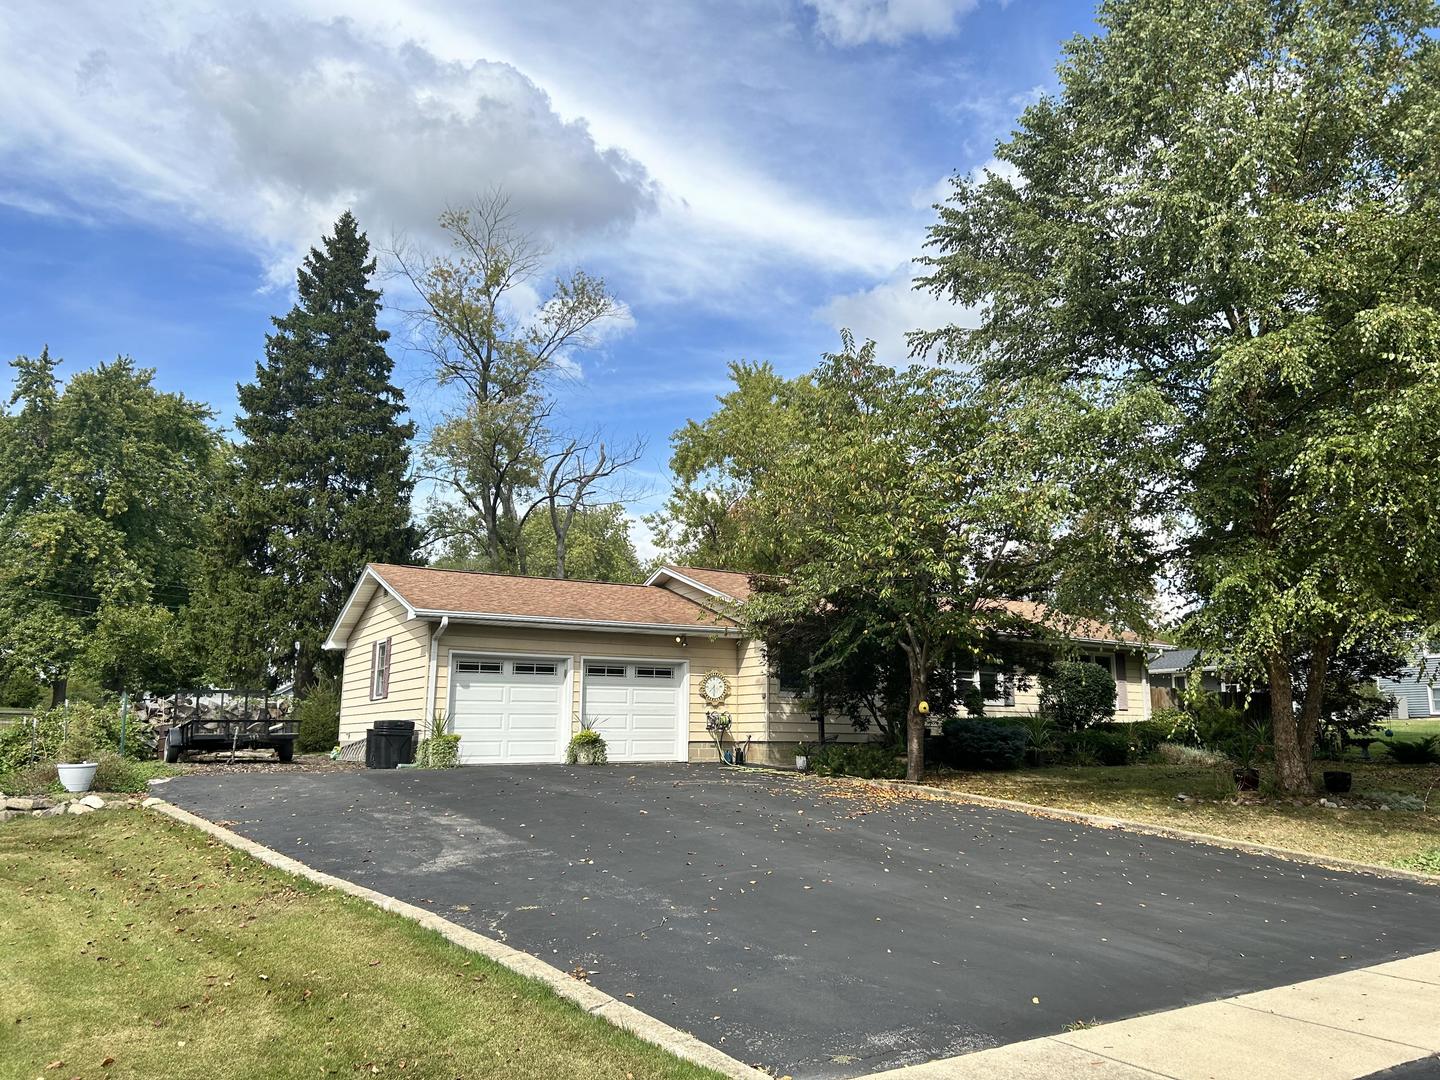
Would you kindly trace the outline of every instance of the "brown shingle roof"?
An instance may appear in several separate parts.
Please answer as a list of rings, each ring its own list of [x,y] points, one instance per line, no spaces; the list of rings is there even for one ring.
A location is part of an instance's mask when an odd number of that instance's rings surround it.
[[[733,627],[732,623],[669,589],[650,586],[512,576],[391,564],[371,564],[370,568],[414,609],[457,615],[489,615],[585,622],[611,622],[643,625]]]
[[[1119,629],[1090,619],[1067,615],[1038,602],[1022,600],[1003,600],[994,602],[994,606],[1003,609],[1028,621],[1074,639],[1083,640],[1140,644],[1145,643],[1145,639],[1132,631]]]
[[[750,574],[706,568],[689,567],[676,564],[666,564],[666,568],[737,600],[747,600],[752,592]]]

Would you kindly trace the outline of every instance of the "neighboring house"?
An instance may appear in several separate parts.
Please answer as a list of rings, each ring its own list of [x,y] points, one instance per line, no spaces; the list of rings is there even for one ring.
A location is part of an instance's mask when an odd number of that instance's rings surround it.
[[[1167,705],[1175,705],[1184,691],[1198,682],[1203,691],[1218,694],[1228,686],[1222,683],[1215,665],[1201,662],[1199,649],[1190,648],[1175,648],[1163,652],[1149,662],[1150,683],[1156,692],[1156,699],[1164,698]]]
[[[1380,692],[1395,699],[1391,714],[1394,719],[1416,718],[1440,716],[1440,651],[1440,642],[1430,642],[1416,652],[1411,663],[1404,667],[1396,678],[1376,678],[1376,685]]]
[[[677,566],[662,566],[642,585],[521,577],[372,563],[360,577],[324,646],[345,652],[339,731],[342,744],[360,740],[376,719],[411,719],[424,731],[427,718],[443,715],[449,729],[461,736],[461,761],[465,764],[559,762],[582,717],[605,737],[612,762],[713,760],[716,750],[706,730],[706,712],[725,711],[732,717],[729,741],[751,744],[749,761],[788,763],[798,742],[815,739],[816,728],[804,705],[804,689],[791,673],[771,673],[762,644],[745,636],[726,612],[751,595],[746,574]],[[1150,714],[1145,645],[1137,636],[1091,623],[1066,624],[1082,655],[1107,667],[1117,678],[1117,719],[1142,719]],[[994,688],[989,714],[1033,712],[1039,690],[976,673],[977,685]],[[1038,622],[1048,621],[1043,607],[1022,604],[1017,607]]]

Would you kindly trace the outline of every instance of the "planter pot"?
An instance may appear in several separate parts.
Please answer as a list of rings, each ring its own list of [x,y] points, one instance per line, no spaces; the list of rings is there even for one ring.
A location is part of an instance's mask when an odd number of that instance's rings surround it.
[[[57,764],[57,772],[62,785],[68,792],[79,793],[88,791],[92,785],[97,768],[97,763],[91,762],[83,763]]]
[[[798,772],[805,772],[808,766],[808,760],[806,756],[802,755],[796,755],[795,760],[795,767]]]
[[[1238,791],[1258,791],[1260,786],[1260,775],[1257,769],[1237,769],[1232,772]]]
[[[1323,783],[1327,792],[1333,794],[1340,794],[1347,793],[1351,790],[1352,782],[1352,774],[1347,771],[1324,771],[1323,776]]]

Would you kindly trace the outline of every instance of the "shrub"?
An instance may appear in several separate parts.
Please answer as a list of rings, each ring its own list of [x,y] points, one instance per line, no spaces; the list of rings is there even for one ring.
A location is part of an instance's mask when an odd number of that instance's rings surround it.
[[[1388,753],[1398,764],[1419,765],[1440,763],[1440,736],[1430,736],[1417,741],[1405,740],[1383,740]]]
[[[0,731],[0,772],[10,772],[38,761],[54,761],[62,753],[85,753],[92,761],[96,753],[113,752],[119,749],[121,724],[118,709],[75,701],[66,705],[37,712],[28,720],[8,725]],[[151,757],[151,742],[147,740],[148,725],[136,721],[127,733],[127,755],[138,758]],[[70,731],[70,747],[61,746]]]
[[[1014,725],[1025,731],[1027,740],[1025,751],[1026,761],[1033,765],[1045,764],[1046,756],[1056,749],[1054,724],[1045,714],[1037,712],[1016,717],[1014,721]]]
[[[33,764],[28,764],[0,774],[0,790],[7,794],[21,796],[37,796],[61,790],[54,761],[46,761]]]
[[[1110,727],[1098,727],[1064,734],[1059,740],[1060,746],[1076,764],[1087,764],[1091,762],[1106,766],[1121,766],[1129,764],[1131,757],[1131,741],[1127,732]]]
[[[1217,766],[1228,761],[1223,755],[1198,747],[1171,742],[1161,742],[1152,752],[1151,757],[1157,762],[1162,764],[1184,766]]]
[[[421,768],[440,769],[456,767],[459,763],[458,757],[461,736],[442,732],[431,735],[419,744],[416,755],[416,765]]]
[[[1115,709],[1116,686],[1113,676],[1103,667],[1091,662],[1061,660],[1054,663],[1049,671],[1040,676],[1040,709],[1063,731],[1078,731],[1113,717]]]
[[[1129,732],[1131,743],[1137,753],[1148,754],[1154,751],[1161,743],[1169,741],[1171,736],[1171,725],[1153,717],[1148,720],[1134,723],[1127,726],[1126,730]]]
[[[603,764],[608,762],[608,753],[605,741],[599,733],[592,728],[584,727],[572,736],[567,747],[565,760],[567,764]]]
[[[300,753],[317,753],[328,752],[338,743],[340,698],[338,682],[334,680],[324,680],[312,686],[305,696],[294,706],[294,716],[298,726],[295,748]]]
[[[811,770],[819,776],[848,776],[869,779],[902,779],[905,774],[905,761],[891,746],[872,743],[847,744],[827,743],[818,748],[810,760]]]
[[[1199,745],[1200,739],[1194,716],[1182,708],[1174,707],[1167,707],[1154,711],[1150,722],[1164,729],[1166,733],[1162,741],[1174,744],[1181,744],[1194,747]]]
[[[103,792],[128,793],[142,793],[148,791],[148,781],[155,778],[174,775],[179,771],[156,761],[137,761],[114,754],[103,754],[99,756],[92,790]]]
[[[943,722],[942,752],[946,764],[961,770],[999,770],[1019,768],[1023,764],[1027,749],[1032,742],[1029,724],[1024,725],[980,718],[951,717]]]
[[[1232,756],[1237,743],[1253,735],[1258,735],[1263,741],[1264,735],[1254,731],[1256,722],[1248,718],[1242,709],[1223,706],[1214,694],[1205,694],[1200,696],[1193,706],[1194,727],[1199,744],[1208,749]]]

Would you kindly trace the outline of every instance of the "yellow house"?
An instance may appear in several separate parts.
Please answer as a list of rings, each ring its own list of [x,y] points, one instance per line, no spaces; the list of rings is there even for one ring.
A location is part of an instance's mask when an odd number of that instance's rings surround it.
[[[341,745],[360,741],[376,719],[412,719],[422,731],[438,716],[459,736],[463,764],[561,762],[571,734],[586,720],[605,738],[612,762],[714,760],[716,748],[706,729],[707,713],[727,713],[731,719],[726,745],[749,743],[749,762],[788,763],[798,743],[815,737],[815,725],[803,708],[801,694],[769,669],[762,644],[748,637],[723,612],[750,596],[750,579],[743,573],[664,565],[642,585],[522,577],[373,563],[362,573],[324,646],[345,653],[340,716]],[[1108,667],[1117,678],[1117,719],[1143,719],[1149,712],[1145,646],[1136,636],[1090,623],[1067,631],[1090,658]],[[1034,711],[1034,692],[1011,689],[1000,679],[986,713],[1002,714]]]

